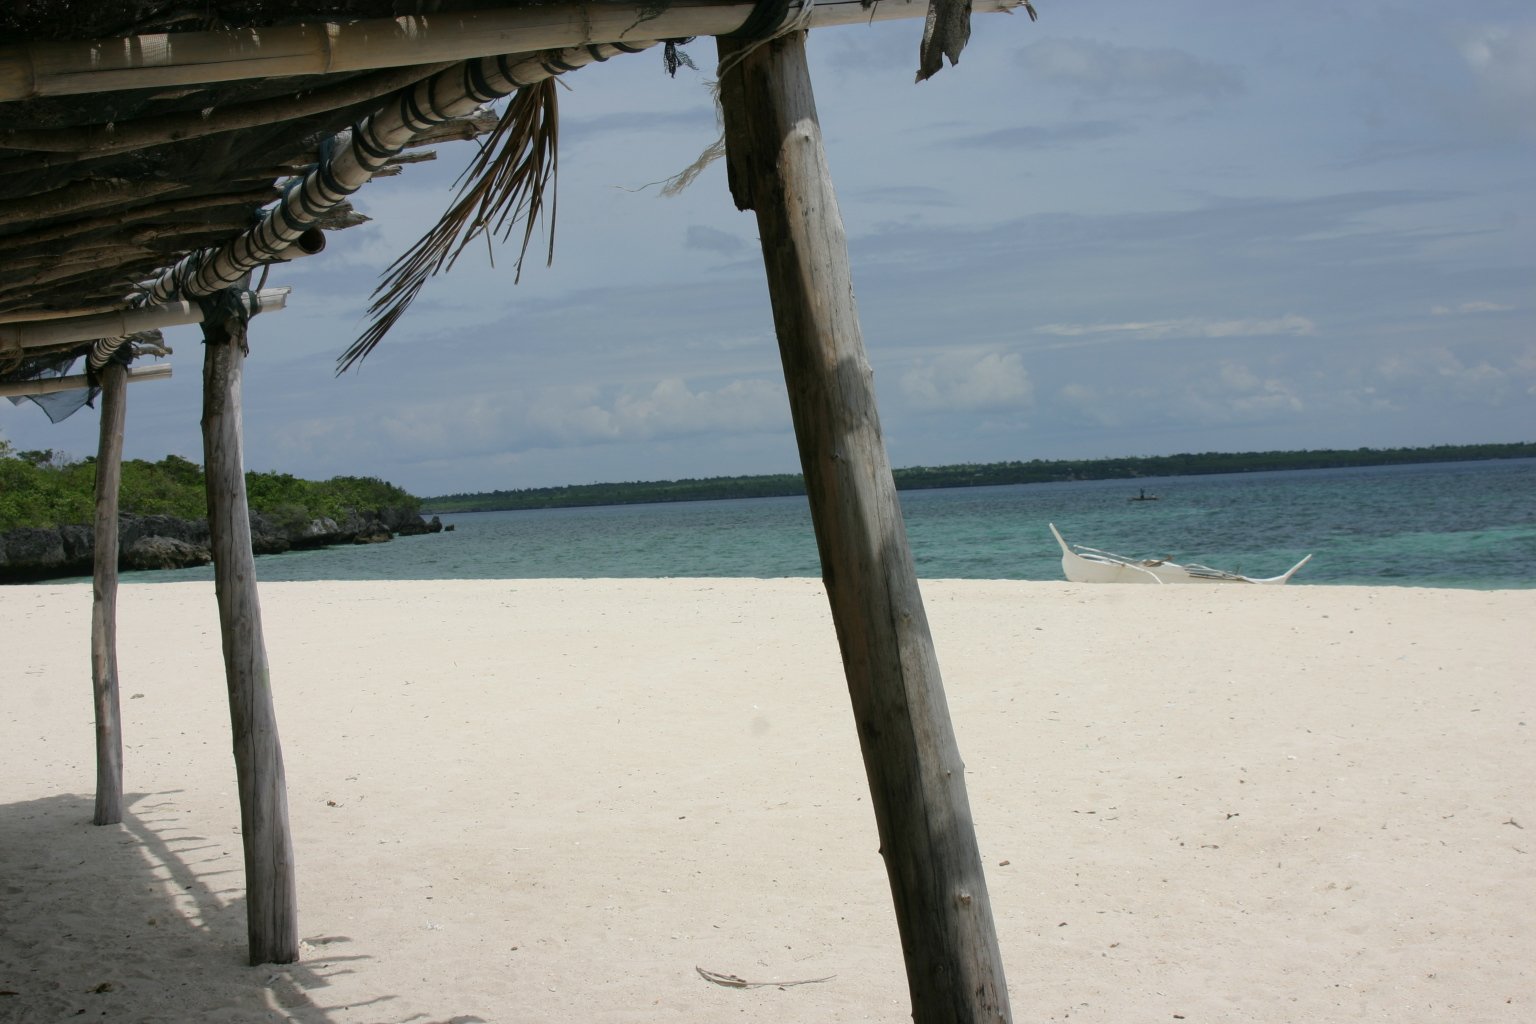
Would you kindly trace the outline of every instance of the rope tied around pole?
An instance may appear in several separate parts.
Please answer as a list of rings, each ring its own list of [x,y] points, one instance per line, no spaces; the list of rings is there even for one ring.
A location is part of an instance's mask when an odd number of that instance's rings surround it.
[[[808,28],[813,14],[816,0],[802,0],[792,18],[788,12],[797,0],[758,0],[752,12],[739,28],[718,38],[748,41],[749,45],[718,65],[715,80],[709,84],[715,109],[718,136],[687,168],[663,182],[660,194],[665,197],[677,196],[691,185],[711,164],[725,156],[726,148],[719,80],[758,47],[774,39]]]
[[[140,344],[163,351],[163,336],[158,329],[117,338],[102,338],[93,342],[86,356],[85,374],[88,394],[85,405],[94,408],[96,398],[103,386],[101,376],[107,367],[115,364],[127,369],[141,353]]]
[[[202,312],[204,331],[204,344],[218,340],[218,334],[237,336],[243,355],[249,355],[248,332],[244,329],[252,316],[251,307],[248,303],[249,292],[242,286],[229,286],[205,295],[195,295],[191,297]]]
[[[765,40],[776,36],[787,15],[793,0],[758,0],[752,11],[742,25],[732,32],[719,37],[724,38],[748,40]],[[805,4],[801,13],[803,17],[813,4],[814,0]]]

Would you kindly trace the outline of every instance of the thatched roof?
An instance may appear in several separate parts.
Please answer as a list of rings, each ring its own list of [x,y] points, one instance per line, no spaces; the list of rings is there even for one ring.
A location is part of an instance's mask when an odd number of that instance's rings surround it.
[[[311,75],[268,77],[7,99],[0,106],[0,317],[88,310],[121,304],[138,282],[199,248],[223,243],[252,224],[258,210],[280,196],[279,184],[315,159],[320,143],[375,109],[383,96],[424,77],[438,64]],[[28,42],[91,41],[161,32],[180,33],[267,26],[326,16],[373,18],[482,3],[271,0],[197,5],[195,15],[183,4],[158,0],[90,3],[34,2],[0,13],[0,37],[10,50]],[[321,222],[323,228],[357,222],[345,206]],[[221,118],[239,127],[205,134]]]
[[[195,253],[224,245],[257,222],[296,176],[317,162],[332,140],[408,87],[447,67],[468,80],[475,78],[433,47],[438,34],[459,27],[474,55],[537,53],[561,34],[510,27],[497,32],[462,29],[476,18],[526,17],[519,24],[579,20],[589,30],[579,43],[648,42],[702,14],[705,31],[719,33],[750,19],[776,29],[803,8],[774,0],[676,0],[568,5],[510,0],[211,0],[191,5],[172,0],[22,0],[0,11],[0,380],[15,379],[20,362],[41,352],[7,340],[6,326],[189,297],[180,278],[147,295],[140,285]],[[522,109],[520,130],[549,136],[531,140],[504,129],[502,158],[481,161],[480,206],[465,210],[401,271],[377,316],[385,329],[410,297],[411,274],[439,268],[468,234],[497,227],[484,219],[494,212],[505,230],[537,204],[551,155],[552,99],[541,117]],[[933,0],[920,75],[931,74],[942,52],[953,57],[964,40],[972,0]],[[865,0],[830,0],[815,9],[842,8],[846,18],[921,14],[930,0],[892,0],[864,9]],[[291,222],[327,230],[361,222],[344,201]],[[268,58],[293,38],[320,40],[325,60],[313,68],[298,60]],[[129,73],[103,74],[122,62],[152,65],[142,87]],[[201,46],[222,46],[229,54],[186,60],[181,55]],[[376,61],[364,52],[380,39],[394,50]],[[457,128],[462,117],[446,128],[466,136],[491,127]],[[992,8],[1017,6],[1023,0],[992,0]]]

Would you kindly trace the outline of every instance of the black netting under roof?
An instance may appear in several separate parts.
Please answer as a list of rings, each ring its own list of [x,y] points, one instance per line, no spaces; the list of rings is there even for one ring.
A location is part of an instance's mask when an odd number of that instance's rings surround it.
[[[100,369],[112,363],[129,366],[142,356],[161,356],[169,354],[159,329],[135,333],[122,340],[106,339],[32,355],[17,360],[0,363],[0,380],[8,383],[55,380],[80,370],[87,375],[91,383],[85,387],[37,395],[9,396],[12,403],[19,406],[24,402],[34,403],[55,423],[60,422],[86,406],[93,406],[100,389],[95,383],[93,367]]]
[[[26,402],[34,403],[56,424],[88,405],[93,405],[100,388],[90,387],[46,394],[10,397],[11,402],[19,406]],[[76,351],[27,358],[12,372],[6,374],[5,379],[12,381],[45,380],[67,376],[81,357]]]

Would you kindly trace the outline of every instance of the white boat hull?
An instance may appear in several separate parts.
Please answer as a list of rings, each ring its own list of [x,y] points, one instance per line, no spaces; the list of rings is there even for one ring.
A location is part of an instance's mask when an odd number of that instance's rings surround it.
[[[1062,551],[1062,565],[1066,580],[1077,583],[1209,584],[1228,583],[1284,585],[1312,558],[1310,553],[1284,574],[1266,578],[1252,578],[1199,565],[1184,565],[1161,559],[1135,560],[1090,548],[1068,544],[1053,524],[1048,524]]]

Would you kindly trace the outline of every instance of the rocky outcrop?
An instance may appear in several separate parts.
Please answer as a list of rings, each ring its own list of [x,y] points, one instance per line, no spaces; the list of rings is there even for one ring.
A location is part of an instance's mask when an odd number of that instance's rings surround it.
[[[257,555],[352,543],[381,543],[399,535],[408,536],[439,532],[444,528],[438,516],[426,521],[407,509],[394,508],[360,512],[351,509],[341,523],[327,517],[308,519],[282,518],[251,512],[252,548]],[[0,534],[0,582],[19,582],[88,575],[92,572],[93,532],[90,526],[69,525],[52,528],[23,528]],[[165,515],[144,516],[124,515],[119,518],[119,565],[126,570],[166,569],[202,565],[212,561],[206,520],[187,520]]]
[[[445,529],[439,517],[434,515],[430,520],[423,520],[418,516],[407,522],[401,524],[394,529],[398,536],[410,536],[441,532]]]
[[[21,528],[0,536],[0,575],[18,574],[20,578],[45,578],[51,575],[68,575],[71,562],[67,557],[61,532],[57,529],[35,528]]]
[[[126,516],[119,517],[119,564],[122,569],[172,569],[206,564],[211,561],[210,543],[206,520],[186,520],[166,515]],[[84,572],[91,572],[89,561],[91,555],[87,551]],[[92,531],[81,526],[88,538]]]
[[[119,547],[124,550],[143,538],[158,537],[173,539],[188,545],[205,549],[209,548],[209,535],[206,520],[186,520],[166,515],[139,516],[123,515],[119,517]],[[92,535],[90,527],[64,527],[63,529],[80,529],[89,541]]]
[[[122,568],[140,570],[172,569],[205,564],[211,561],[211,553],[206,546],[198,546],[170,537],[148,536],[139,538],[129,545],[120,547],[120,564]]]

